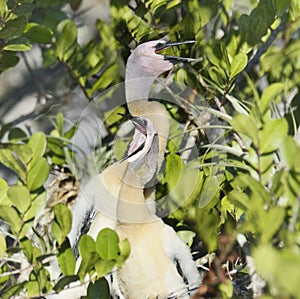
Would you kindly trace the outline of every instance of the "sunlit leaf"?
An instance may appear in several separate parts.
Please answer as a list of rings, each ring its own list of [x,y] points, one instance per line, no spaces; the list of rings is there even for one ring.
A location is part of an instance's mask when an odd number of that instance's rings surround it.
[[[5,238],[1,233],[0,238],[0,258],[3,258],[5,256],[6,252],[6,242]]]
[[[69,275],[73,275],[75,270],[75,266],[76,262],[74,254],[72,249],[70,246],[69,240],[67,238],[60,247],[59,249],[59,253],[57,257],[58,263],[62,272],[62,274],[66,276]]]
[[[32,191],[37,189],[41,187],[45,182],[48,177],[49,173],[49,166],[45,158],[36,158],[31,162],[29,166],[27,180],[27,184],[30,190]]]
[[[235,131],[241,134],[243,134],[250,138],[254,145],[257,146],[258,144],[258,130],[257,125],[251,116],[243,115],[244,114],[241,114],[237,115],[233,118],[231,123]]]
[[[19,215],[13,207],[4,206],[0,206],[0,218],[1,218],[9,224],[14,233],[20,232],[23,223]]]
[[[17,208],[20,213],[24,213],[27,211],[31,204],[31,198],[29,190],[24,186],[13,186],[8,189],[7,194],[13,205]]]
[[[261,154],[268,153],[278,149],[282,142],[285,136],[287,136],[288,130],[288,125],[287,121],[283,118],[280,119],[272,120],[266,123],[261,132],[260,133],[260,150]]]
[[[46,138],[45,134],[42,132],[35,132],[30,138],[28,142],[28,144],[32,151],[34,157],[41,157],[44,155],[46,148],[47,145]]]
[[[57,240],[59,244],[62,244],[65,239],[67,236],[71,228],[72,222],[72,216],[71,212],[68,207],[64,204],[63,203],[59,203],[54,206],[54,213],[55,217],[54,221],[52,225],[52,231],[53,237]]]
[[[7,191],[9,188],[8,184],[1,178],[0,179],[0,205],[9,206],[11,205],[11,201],[9,199],[7,195]]]
[[[279,93],[283,91],[285,86],[285,84],[283,83],[276,83],[269,85],[263,92],[261,98],[261,100],[259,104],[259,108],[262,114],[266,112],[266,111],[269,107],[270,103],[275,100]]]
[[[246,54],[242,53],[238,53],[233,59],[230,66],[230,77],[233,78],[245,68],[248,62],[248,58]]]
[[[63,61],[67,61],[73,53],[72,49],[73,49],[77,41],[77,27],[74,22],[70,20],[66,20],[61,24],[62,28],[62,30],[56,45],[56,54],[59,59]]]
[[[119,242],[119,238],[116,232],[113,230],[109,228],[105,228],[99,232],[96,242],[96,249],[100,257],[104,259],[115,259],[118,257],[119,251],[119,245],[118,247]]]

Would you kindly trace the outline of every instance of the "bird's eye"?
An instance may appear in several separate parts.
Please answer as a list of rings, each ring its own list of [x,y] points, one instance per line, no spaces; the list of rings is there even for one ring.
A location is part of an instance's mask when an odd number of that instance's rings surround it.
[[[140,122],[142,126],[146,128],[147,126],[147,121],[143,119],[142,118]]]
[[[164,49],[165,47],[165,43],[159,42],[154,46],[156,52],[158,52]]]

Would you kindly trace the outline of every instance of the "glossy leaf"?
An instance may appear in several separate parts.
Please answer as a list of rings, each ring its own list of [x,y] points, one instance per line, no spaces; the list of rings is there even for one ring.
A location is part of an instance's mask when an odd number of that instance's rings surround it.
[[[246,54],[242,53],[238,53],[233,59],[230,66],[230,77],[233,78],[243,70],[246,66],[248,62],[248,58]]]
[[[66,286],[73,282],[77,281],[79,279],[77,275],[71,275],[69,276],[64,276],[60,278],[58,282],[57,282],[53,288],[54,291],[59,292]]]
[[[45,158],[36,158],[30,163],[28,171],[27,182],[28,188],[32,191],[33,191],[41,187],[45,182],[48,177],[49,173],[49,166]]]
[[[77,41],[77,27],[74,23],[74,22],[70,20],[66,20],[61,24],[62,28],[62,30],[59,38],[56,45],[56,54],[59,59],[63,61],[67,61],[70,57],[72,55],[72,51],[71,50],[75,45]]]
[[[42,132],[35,132],[30,138],[28,142],[28,145],[31,149],[34,157],[42,157],[44,154],[46,149],[47,143],[45,134]]]
[[[281,144],[285,136],[287,136],[288,130],[288,125],[287,121],[283,118],[280,119],[272,120],[266,123],[263,129],[260,133],[260,153],[262,154],[271,152],[277,150]]]
[[[105,228],[99,232],[96,242],[96,249],[99,255],[102,259],[115,259],[118,257],[119,251],[119,245],[118,247],[119,242],[119,238],[116,232],[109,228]]]
[[[254,145],[258,147],[258,130],[257,125],[251,116],[243,115],[244,114],[240,114],[238,115],[237,115],[233,118],[231,123],[235,131],[241,134],[243,134],[250,138]]]
[[[12,207],[4,206],[0,206],[0,218],[1,218],[9,224],[14,234],[15,233],[20,232],[23,223],[22,222],[21,218],[14,208]]]
[[[279,93],[283,91],[285,86],[285,84],[283,83],[276,83],[269,85],[263,92],[261,98],[261,100],[259,104],[259,108],[262,114],[264,114],[267,110],[269,107],[271,102],[275,100]]]
[[[59,249],[59,253],[57,257],[57,259],[58,263],[63,275],[67,276],[72,275],[74,274],[75,270],[75,266],[76,262],[74,254],[72,249],[70,246],[69,240],[67,238],[60,247]]]
[[[26,24],[26,20],[24,16],[23,16],[10,20],[5,23],[5,28],[0,31],[0,39],[12,39],[22,34],[25,29]]]
[[[126,239],[119,243],[119,251],[120,253],[118,258],[117,259],[117,265],[118,267],[122,267],[123,264],[129,256],[131,251],[131,249],[129,241]]]
[[[10,150],[6,149],[0,149],[0,163],[4,164],[5,166],[9,168],[17,174],[24,183],[26,180],[26,172],[23,165],[20,162],[13,154]]]
[[[27,212],[25,213],[24,217],[24,221],[27,221],[35,217],[46,205],[46,191],[42,191],[44,192],[38,194],[37,196],[34,194],[33,193],[34,196],[32,200],[31,205]]]
[[[208,205],[208,204],[214,197],[218,191],[220,187],[219,186],[219,182],[217,176],[210,176],[205,182],[202,189],[199,201],[199,208],[203,208]]]
[[[20,213],[24,214],[27,211],[31,204],[31,198],[29,190],[24,186],[13,186],[8,189],[7,194],[9,198],[12,203],[17,209]]]
[[[60,203],[54,206],[54,213],[55,217],[54,221],[52,225],[52,231],[53,237],[57,240],[59,244],[62,244],[65,239],[67,236],[71,228],[72,222],[72,215],[69,209],[65,204]]]
[[[114,260],[103,259],[99,259],[95,264],[95,269],[99,277],[103,277],[107,274],[115,267],[116,263],[116,261]]]
[[[88,286],[87,293],[87,299],[92,299],[96,298],[103,299],[108,299],[110,298],[110,294],[109,287],[107,280],[104,278],[100,278],[94,282],[90,282]]]
[[[1,177],[0,179],[0,205],[9,206],[11,205],[11,201],[9,199],[7,195],[7,191],[9,188],[9,187],[6,182],[7,181],[4,181]]]
[[[52,35],[53,35],[50,29],[46,26],[40,25],[36,23],[28,23],[25,30],[25,37],[29,39],[31,42],[36,43],[43,44],[47,44],[51,43]]]
[[[2,235],[0,235],[0,258],[3,258],[5,256],[6,252],[6,247],[7,249],[5,237]]]

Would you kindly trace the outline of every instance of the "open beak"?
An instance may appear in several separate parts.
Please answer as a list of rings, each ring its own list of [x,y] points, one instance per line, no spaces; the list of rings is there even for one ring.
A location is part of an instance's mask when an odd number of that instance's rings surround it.
[[[155,52],[158,53],[163,50],[171,47],[180,45],[185,44],[192,44],[196,42],[197,41],[191,40],[190,41],[174,42],[169,41],[163,44],[160,44],[155,47]],[[164,60],[167,60],[174,64],[182,62],[191,62],[196,60],[192,58],[189,58],[173,56],[165,54],[164,56]]]
[[[143,134],[146,136],[147,134],[147,130],[146,126],[147,124],[142,121],[144,120],[141,120],[137,117],[127,114],[118,113],[118,114],[131,121],[135,127],[137,129]]]

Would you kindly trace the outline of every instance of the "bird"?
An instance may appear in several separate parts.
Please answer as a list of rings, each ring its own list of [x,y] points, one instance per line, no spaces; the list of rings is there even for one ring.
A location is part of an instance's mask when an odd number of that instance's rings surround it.
[[[129,173],[131,185],[125,184],[121,186],[117,207],[117,215],[118,223],[116,229],[121,239],[128,239],[131,246],[131,254],[122,267],[117,272],[116,277],[121,292],[125,299],[150,298],[166,298],[170,296],[174,298],[189,298],[187,284],[192,287],[196,287],[200,284],[201,278],[192,257],[189,249],[177,235],[172,227],[165,224],[149,207],[144,191],[146,185],[149,178],[159,172],[164,158],[164,153],[168,139],[169,123],[167,111],[160,103],[148,100],[151,87],[156,78],[163,73],[172,69],[175,63],[192,61],[192,59],[157,54],[163,49],[182,44],[181,42],[167,42],[161,40],[147,42],[138,46],[128,58],[125,78],[126,98],[128,109],[131,114],[140,118],[146,123],[145,129],[146,133],[145,147],[141,149],[141,155],[135,154],[128,158],[128,162],[135,163],[140,166],[133,173]],[[150,176],[148,176],[150,170],[145,166],[149,160],[152,164]],[[177,268],[178,264],[184,277],[180,275]],[[151,143],[151,150],[147,149]],[[136,130],[135,136],[140,133]],[[190,41],[182,43],[190,43]]]
[[[117,206],[117,223],[116,230],[121,240],[127,239],[130,243],[131,253],[121,268],[117,270],[114,278],[117,282],[119,291],[125,299],[155,298],[190,298],[189,291],[199,285],[201,278],[189,249],[176,233],[172,227],[164,223],[153,211],[146,201],[144,194],[144,186],[156,173],[156,168],[151,166],[157,164],[159,151],[157,129],[150,119],[133,117],[136,129],[133,140],[130,144],[125,157],[131,165],[126,173],[125,178],[120,190]],[[178,266],[182,271],[178,272]],[[144,138],[139,137],[144,134]]]
[[[131,116],[148,118],[158,130],[158,141],[159,147],[158,160],[156,168],[157,175],[160,171],[164,160],[164,154],[167,143],[169,131],[169,116],[164,106],[158,102],[154,101],[148,101],[149,94],[153,83],[157,77],[173,68],[176,63],[195,61],[191,58],[180,57],[158,54],[163,50],[177,45],[194,43],[195,41],[174,42],[162,40],[155,40],[146,42],[139,45],[133,50],[126,63],[125,78],[125,93],[127,106]],[[68,236],[71,244],[74,247],[78,241],[83,226],[94,208],[97,212],[95,217],[88,232],[89,235],[95,238],[101,228],[108,227],[114,229],[116,226],[116,207],[121,179],[128,166],[127,163],[130,162],[125,160],[124,163],[115,162],[98,175],[91,179],[81,191],[79,199],[76,202],[72,211],[73,215],[73,221],[71,231]],[[154,202],[154,188],[149,188],[146,200],[150,202]]]
[[[136,47],[129,57],[126,65],[125,82],[126,99],[127,105],[135,131],[133,138],[123,159],[114,163],[88,182],[81,192],[81,199],[76,201],[73,211],[73,222],[71,231],[68,235],[71,245],[75,246],[86,217],[93,207],[96,211],[96,215],[87,234],[95,238],[100,230],[106,227],[114,229],[119,233],[122,239],[127,238],[131,244],[132,253],[121,269],[116,272],[116,279],[121,293],[126,299],[143,298],[158,298],[170,295],[187,294],[187,285],[177,270],[176,263],[180,265],[183,274],[190,285],[198,285],[201,280],[199,273],[188,248],[176,234],[173,228],[165,224],[155,213],[155,208],[153,204],[155,196],[155,189],[152,185],[146,197],[145,188],[156,176],[161,170],[169,132],[169,119],[168,114],[164,106],[158,102],[148,100],[149,93],[152,85],[157,77],[173,68],[174,64],[181,62],[190,62],[194,59],[158,54],[164,49],[182,44],[195,42],[194,41],[178,42],[167,42],[163,40],[157,40],[144,43]],[[188,298],[188,294],[183,296],[182,298]]]

